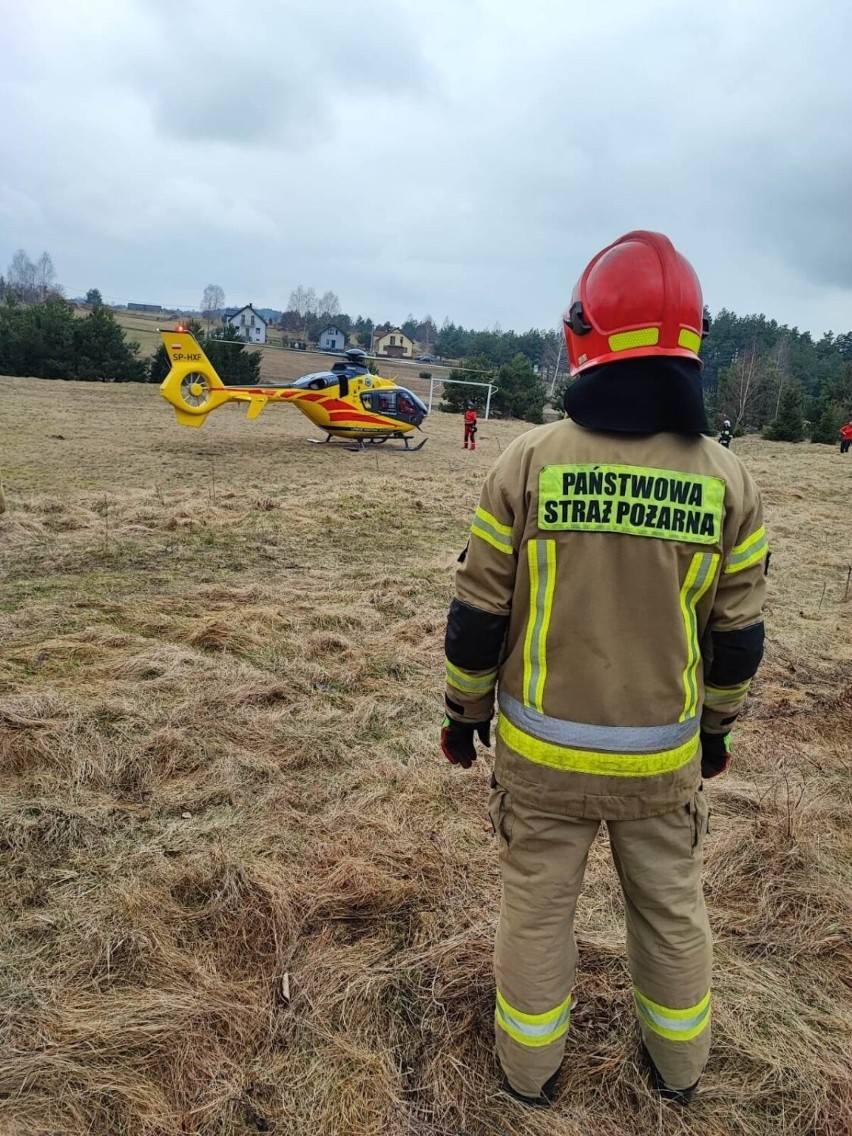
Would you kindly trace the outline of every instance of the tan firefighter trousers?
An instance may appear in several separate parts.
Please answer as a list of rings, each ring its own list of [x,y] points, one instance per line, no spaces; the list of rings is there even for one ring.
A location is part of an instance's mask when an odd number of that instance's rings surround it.
[[[489,811],[499,839],[503,892],[495,955],[497,998],[495,1015],[497,1048],[502,1067],[515,1091],[536,1097],[547,1079],[558,1069],[564,1056],[577,957],[573,923],[589,851],[601,822],[569,818],[524,807],[499,785],[492,789]],[[661,816],[635,820],[607,821],[612,855],[621,883],[626,908],[627,947],[635,1008],[644,1041],[666,1085],[676,1089],[692,1085],[701,1076],[710,1048],[710,991],[712,944],[701,884],[703,842],[707,827],[707,804],[702,790],[688,804]]]

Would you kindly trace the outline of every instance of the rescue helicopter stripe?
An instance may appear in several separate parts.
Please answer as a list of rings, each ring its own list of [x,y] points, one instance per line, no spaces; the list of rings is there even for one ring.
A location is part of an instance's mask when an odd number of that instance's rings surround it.
[[[527,545],[530,576],[530,598],[529,617],[524,646],[524,704],[542,713],[543,697],[547,674],[546,643],[551,617],[556,575],[556,545],[554,540],[531,540]]]
[[[762,526],[746,540],[732,550],[724,570],[726,574],[732,574],[746,569],[761,561],[768,549],[768,540],[765,527]]]
[[[681,745],[695,738],[698,731],[698,719],[657,726],[602,726],[556,718],[539,713],[508,694],[501,693],[499,700],[500,712],[518,727],[535,738],[558,745],[623,754],[649,754]]]
[[[674,1009],[662,1006],[648,998],[634,986],[633,993],[637,1014],[645,1025],[653,1032],[669,1040],[678,1041],[689,1041],[700,1035],[710,1023],[711,1015],[711,994],[710,990],[696,1005],[683,1009]]]
[[[701,657],[697,623],[697,605],[712,583],[715,576],[719,558],[719,554],[697,553],[692,558],[689,569],[680,592],[680,606],[684,623],[687,651],[687,661],[683,674],[683,682],[685,693],[684,705],[679,721],[685,721],[695,716],[698,702],[698,689],[697,670]]]
[[[674,771],[689,763],[695,757],[700,739],[697,733],[682,745],[655,753],[598,752],[569,747],[541,740],[519,728],[504,714],[499,717],[497,729],[501,741],[519,755],[535,763],[564,771],[623,777],[648,777]]]
[[[338,398],[315,392],[306,392],[289,388],[252,388],[228,387],[228,391],[268,398],[273,401],[283,401],[304,402],[319,406],[328,413],[330,420],[336,420],[342,417],[348,418],[355,422],[362,422],[385,426],[389,420],[361,410]]]
[[[366,423],[376,425],[386,425],[390,422],[396,427],[401,426],[397,420],[354,412],[351,408],[345,411],[333,411],[329,412],[329,421],[336,422],[344,418],[350,420],[354,423]]]
[[[457,667],[446,660],[446,676],[448,684],[464,693],[475,694],[488,694],[494,687],[497,677],[497,669],[481,674],[474,674]]]
[[[538,1015],[526,1014],[512,1007],[498,989],[496,997],[496,1006],[495,1013],[497,1024],[516,1041],[530,1047],[541,1047],[552,1043],[566,1032],[570,1024],[570,1017],[573,1001],[571,994],[554,1009]]]

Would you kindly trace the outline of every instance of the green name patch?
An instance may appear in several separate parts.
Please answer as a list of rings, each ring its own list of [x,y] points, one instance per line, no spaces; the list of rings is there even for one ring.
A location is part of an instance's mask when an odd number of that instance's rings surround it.
[[[544,467],[540,473],[538,522],[539,530],[613,532],[702,544],[715,544],[720,541],[726,483],[720,478],[697,474],[635,466],[585,463]]]

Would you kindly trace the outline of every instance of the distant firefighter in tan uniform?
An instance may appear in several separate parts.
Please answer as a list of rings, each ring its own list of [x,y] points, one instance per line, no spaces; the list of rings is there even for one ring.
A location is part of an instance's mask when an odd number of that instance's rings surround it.
[[[573,381],[564,399],[569,419],[528,431],[510,444],[486,479],[458,576],[446,632],[447,682],[442,748],[447,759],[468,769],[476,756],[474,734],[488,746],[496,692],[499,709],[490,814],[499,842],[503,893],[496,947],[496,1041],[508,1091],[526,1103],[546,1106],[553,1097],[569,1028],[576,961],[573,922],[590,846],[604,820],[624,898],[633,999],[653,1085],[664,1098],[686,1105],[695,1091],[710,1049],[712,945],[700,878],[708,809],[702,781],[724,772],[730,760],[730,733],[762,656],[767,541],[758,489],[738,458],[713,440],[704,412],[698,352],[706,328],[699,282],[690,264],[662,234],[636,230],[594,256],[574,290],[564,326]]]

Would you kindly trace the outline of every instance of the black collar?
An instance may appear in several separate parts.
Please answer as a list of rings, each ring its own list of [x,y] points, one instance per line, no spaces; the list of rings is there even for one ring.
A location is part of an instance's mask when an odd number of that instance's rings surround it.
[[[573,421],[586,428],[623,433],[647,433],[670,432],[692,435],[711,433],[704,406],[700,367],[697,363],[676,357],[662,356],[624,360],[592,368],[569,385],[564,397],[564,409]]]

